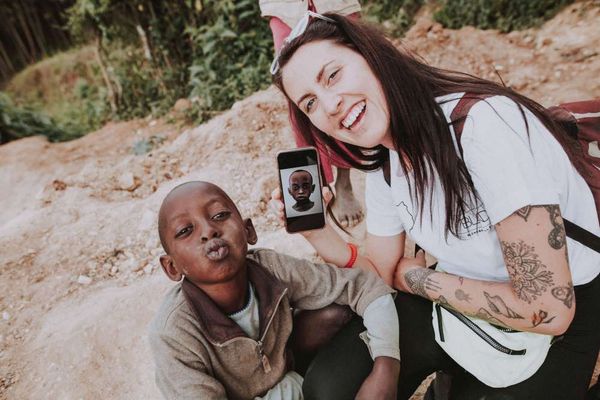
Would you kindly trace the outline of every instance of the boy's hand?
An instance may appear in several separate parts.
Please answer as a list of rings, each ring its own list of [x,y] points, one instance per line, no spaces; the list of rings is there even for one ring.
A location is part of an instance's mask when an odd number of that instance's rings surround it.
[[[400,362],[394,358],[388,357],[375,357],[372,371],[362,384],[356,397],[356,400],[369,400],[373,399],[390,400],[395,400],[397,397],[398,380],[400,371]]]

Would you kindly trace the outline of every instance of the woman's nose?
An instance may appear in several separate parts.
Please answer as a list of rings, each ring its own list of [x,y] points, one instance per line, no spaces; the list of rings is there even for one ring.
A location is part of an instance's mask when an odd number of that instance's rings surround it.
[[[323,100],[325,111],[330,115],[335,115],[339,113],[341,109],[342,99],[340,95],[336,93],[329,93],[324,96]]]

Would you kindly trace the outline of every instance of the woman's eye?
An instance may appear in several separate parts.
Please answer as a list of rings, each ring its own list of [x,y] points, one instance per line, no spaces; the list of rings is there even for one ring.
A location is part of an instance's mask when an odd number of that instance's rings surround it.
[[[315,100],[316,99],[312,98],[306,102],[306,107],[305,105],[306,111],[307,112],[309,112],[314,104]]]
[[[340,70],[336,70],[332,73],[331,73],[328,79],[328,84],[336,77],[339,71]]]
[[[222,220],[228,217],[231,213],[228,211],[222,211],[224,212],[220,212],[214,215],[213,218],[215,220]]]
[[[178,238],[187,234],[191,232],[192,228],[191,226],[187,226],[177,232],[175,236],[177,238]]]

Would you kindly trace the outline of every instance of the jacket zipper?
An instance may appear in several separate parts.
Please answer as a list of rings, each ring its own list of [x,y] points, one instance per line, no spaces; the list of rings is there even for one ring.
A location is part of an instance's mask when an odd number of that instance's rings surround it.
[[[262,366],[264,372],[268,374],[271,370],[270,362],[267,356],[264,352],[263,346],[265,337],[276,314],[276,312],[284,296],[288,292],[286,287],[279,297],[276,303],[271,316],[268,321],[262,336],[257,342],[258,355],[259,361]]]
[[[269,373],[272,369],[269,360],[267,356],[264,352],[263,346],[265,337],[272,322],[275,316],[277,310],[284,296],[287,292],[287,288],[285,288],[279,297],[276,303],[272,314],[266,326],[262,336],[260,339],[256,341],[250,338],[243,336],[236,337],[226,341],[222,343],[211,343],[218,347],[223,347],[232,343],[239,340],[251,340],[257,344],[257,352],[259,363],[262,367],[265,373]]]

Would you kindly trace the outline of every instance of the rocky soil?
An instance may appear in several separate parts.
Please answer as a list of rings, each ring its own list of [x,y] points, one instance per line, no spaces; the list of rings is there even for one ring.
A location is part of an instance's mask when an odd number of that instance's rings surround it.
[[[161,273],[157,258],[161,252],[156,231],[156,212],[164,195],[179,182],[198,179],[219,183],[239,205],[243,214],[253,218],[259,232],[259,246],[270,247],[298,256],[314,257],[312,250],[300,237],[287,235],[267,211],[268,194],[277,184],[274,158],[277,151],[293,147],[284,98],[272,87],[235,104],[231,110],[200,126],[183,130],[162,120],[147,119],[111,124],[78,140],[54,145],[40,137],[28,138],[0,146],[0,189],[2,196],[0,218],[0,399],[159,399],[153,379],[153,369],[146,338],[147,327],[165,291],[172,285]],[[505,83],[546,105],[563,101],[600,97],[600,7],[592,2],[578,2],[538,29],[506,34],[469,28],[445,30],[424,13],[404,39],[404,44],[436,66],[461,70],[498,81],[500,75]],[[363,175],[353,173],[354,184],[362,194]],[[352,231],[358,239],[365,229],[360,225]]]

